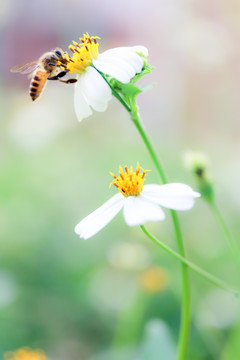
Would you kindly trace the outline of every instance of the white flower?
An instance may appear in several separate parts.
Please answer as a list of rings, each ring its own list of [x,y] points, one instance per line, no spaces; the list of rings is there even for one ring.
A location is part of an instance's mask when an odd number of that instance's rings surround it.
[[[88,239],[94,235],[104,227],[123,209],[124,219],[129,226],[143,225],[147,222],[152,221],[160,221],[165,219],[165,214],[159,205],[175,210],[188,210],[193,207],[195,198],[201,195],[194,191],[187,185],[180,183],[176,183],[161,185],[143,185],[145,172],[141,173],[138,171],[141,169],[138,163],[135,173],[132,168],[125,167],[125,174],[120,166],[120,177],[114,177],[112,184],[116,186],[120,192],[112,197],[108,201],[77,224],[74,231],[83,239]]]
[[[91,115],[92,113],[92,109],[102,112],[106,110],[109,101],[112,97],[112,92],[110,87],[98,71],[99,71],[114,78],[123,83],[128,83],[136,74],[141,72],[144,63],[143,56],[146,57],[148,55],[148,51],[144,46],[122,47],[114,48],[106,51],[101,54],[98,53],[98,48],[97,37],[91,37],[87,34],[84,34],[84,37],[79,44],[75,42],[69,47],[73,52],[73,57],[66,56],[67,64],[67,69],[69,73],[77,73],[78,75],[75,87],[74,101],[75,111],[79,121]]]

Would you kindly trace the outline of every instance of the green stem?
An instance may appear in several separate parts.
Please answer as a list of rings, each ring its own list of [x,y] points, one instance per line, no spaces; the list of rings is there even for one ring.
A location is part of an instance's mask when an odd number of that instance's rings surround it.
[[[186,353],[189,335],[190,329],[191,314],[190,311],[190,287],[188,271],[188,267],[186,263],[181,263],[182,290],[182,315],[180,328],[180,332],[178,348],[178,360],[184,360],[186,357]],[[180,255],[184,258],[185,254],[182,236],[179,221],[177,215],[175,211],[171,210],[171,214],[174,227],[176,235],[177,244]]]
[[[182,292],[182,306],[181,319],[179,340],[178,347],[178,360],[184,360],[186,356],[187,345],[189,336],[190,328],[190,287],[188,273],[188,265],[183,262],[181,264]],[[131,118],[137,129],[144,143],[155,166],[159,176],[164,185],[168,182],[164,172],[163,167],[159,160],[157,155],[147,134],[140,120],[137,107],[135,103],[130,101],[131,108],[132,110],[130,114]],[[182,236],[179,221],[177,215],[175,211],[172,210],[170,211],[175,232],[176,239],[179,253],[184,259],[185,254]]]
[[[185,263],[181,263],[182,293],[182,305],[181,320],[179,340],[178,351],[178,360],[184,360],[186,356],[187,345],[189,336],[190,324],[190,288],[188,274],[188,268]],[[135,98],[128,98],[128,102],[123,99],[115,90],[107,80],[102,73],[101,74],[112,90],[113,95],[119,100],[128,112],[140,135],[146,147],[160,177],[163,184],[167,184],[167,179],[164,172],[163,167],[159,160],[154,148],[142,124],[138,113],[138,109],[136,105]],[[175,232],[178,249],[181,256],[184,257],[185,255],[184,248],[180,226],[177,215],[174,211],[171,210],[171,215]]]
[[[216,204],[214,200],[210,202],[209,203],[211,208],[217,222],[222,230],[235,259],[240,270],[240,250],[237,244],[227,226],[225,221]]]
[[[183,257],[158,239],[148,231],[145,227],[145,226],[141,225],[140,227],[145,234],[146,235],[156,244],[170,254],[188,266],[194,271],[215,285],[225,290],[232,292],[236,295],[239,294],[239,290],[238,290],[231,288],[224,282],[213,275],[204,270],[187,259]]]
[[[154,164],[156,168],[161,180],[163,184],[167,184],[167,180],[163,169],[163,165],[161,164],[149,138],[143,126],[143,124],[141,124],[140,119],[138,115],[137,111],[135,112],[130,114],[131,118],[137,129],[145,145]]]

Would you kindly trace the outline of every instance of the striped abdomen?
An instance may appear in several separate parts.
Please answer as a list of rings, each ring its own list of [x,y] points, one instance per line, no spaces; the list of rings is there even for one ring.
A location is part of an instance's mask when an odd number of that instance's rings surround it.
[[[33,101],[37,99],[40,95],[43,90],[44,87],[46,82],[49,75],[46,71],[42,70],[37,70],[33,75],[32,80],[30,86],[30,95]]]

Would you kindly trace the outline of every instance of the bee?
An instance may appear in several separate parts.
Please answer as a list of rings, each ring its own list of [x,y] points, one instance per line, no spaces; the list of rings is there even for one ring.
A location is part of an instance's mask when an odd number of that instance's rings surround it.
[[[29,92],[32,99],[34,101],[38,98],[43,91],[47,80],[58,80],[62,82],[67,84],[76,82],[78,80],[76,79],[60,80],[68,71],[66,67],[67,61],[64,57],[64,53],[62,49],[56,48],[55,50],[45,53],[36,61],[26,63],[15,66],[9,71],[14,72],[19,72],[23,74],[27,74],[30,73],[31,80]]]

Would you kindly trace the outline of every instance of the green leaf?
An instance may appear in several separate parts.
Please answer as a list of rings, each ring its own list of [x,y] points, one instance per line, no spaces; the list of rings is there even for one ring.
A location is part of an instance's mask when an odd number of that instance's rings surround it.
[[[134,76],[130,81],[129,83],[125,84],[113,78],[106,76],[107,80],[111,85],[114,89],[116,91],[124,96],[129,97],[135,97],[144,90],[148,89],[146,88],[141,88],[135,85],[137,81],[141,79],[144,75],[148,74],[152,71],[153,67],[146,61],[145,62],[142,71]]]
[[[112,78],[109,81],[110,84],[113,89],[125,97],[136,97],[141,91],[142,93],[142,89],[138,87],[132,83],[131,82],[126,84],[122,83],[117,80]]]

